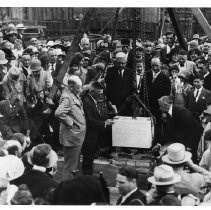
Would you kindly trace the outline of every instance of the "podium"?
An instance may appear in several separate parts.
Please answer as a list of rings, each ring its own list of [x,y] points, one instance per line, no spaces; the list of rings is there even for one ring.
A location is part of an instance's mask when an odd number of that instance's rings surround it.
[[[154,129],[153,122],[150,117],[138,117],[134,119],[130,117],[125,117],[119,116],[114,120],[114,124],[112,126],[112,146],[115,147],[122,147],[139,148],[149,149],[152,145],[152,141],[154,133]]]

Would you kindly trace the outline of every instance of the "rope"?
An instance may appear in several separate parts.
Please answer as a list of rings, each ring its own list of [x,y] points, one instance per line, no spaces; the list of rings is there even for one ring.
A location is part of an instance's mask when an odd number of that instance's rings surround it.
[[[39,132],[36,126],[32,120],[30,118],[30,121],[32,125],[35,129],[39,137],[40,137],[44,144],[45,144],[45,142],[42,136]]]

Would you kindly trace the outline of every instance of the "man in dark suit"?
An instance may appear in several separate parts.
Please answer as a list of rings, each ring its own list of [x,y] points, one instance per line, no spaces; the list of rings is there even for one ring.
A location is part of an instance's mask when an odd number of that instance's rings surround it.
[[[173,143],[175,142],[180,143],[191,149],[192,155],[192,160],[197,163],[197,153],[198,145],[203,129],[201,125],[193,116],[189,110],[184,107],[180,106],[173,105],[173,100],[166,96],[165,96],[160,99],[159,98],[160,109],[167,115],[166,124],[166,128],[164,132],[163,141],[166,145],[167,144],[171,142]]]
[[[20,104],[21,96],[22,95],[13,92],[10,94],[10,98],[7,100],[2,100],[0,103],[0,130],[2,134],[4,139],[10,139],[11,135],[14,133],[21,133],[29,135],[30,132],[29,131],[28,120],[26,112],[23,106],[23,105]]]
[[[121,195],[121,196],[117,201],[117,205],[145,205],[146,203],[146,198],[145,194],[138,189],[137,184],[137,173],[135,168],[131,166],[125,166],[121,168],[120,168],[117,175],[116,180],[116,184]]]
[[[169,77],[161,71],[161,63],[159,58],[153,58],[151,62],[152,69],[153,70],[146,73],[146,79],[147,89],[149,97],[150,110],[155,117],[156,118],[155,135],[155,140],[159,142],[161,137],[161,130],[162,120],[161,122],[162,113],[159,107],[158,99],[162,97],[162,96],[166,96],[170,95],[171,87],[171,83]]]
[[[29,151],[27,155],[27,159],[32,168],[24,172],[24,174],[18,178],[12,181],[12,183],[18,186],[22,184],[26,184],[32,194],[32,195],[34,199],[38,197],[44,199],[50,189],[55,188],[57,187],[58,183],[58,182],[53,179],[51,175],[53,171],[49,172],[49,168],[51,170],[56,167],[58,159],[58,157],[56,153],[52,149],[49,144],[40,144],[34,147],[33,147],[31,151]]]
[[[28,69],[30,65],[31,58],[29,54],[23,54],[21,60],[23,74],[27,77],[29,74]]]
[[[175,34],[172,32],[168,32],[164,35],[166,36],[166,40],[167,44],[162,47],[161,50],[160,54],[161,62],[164,64],[169,64],[169,63],[171,60],[171,53],[170,53],[172,49],[176,48],[178,46],[175,46]]]
[[[100,100],[103,95],[103,91],[104,87],[99,83],[97,82],[93,82],[95,83],[92,83],[90,91],[83,98],[83,104],[86,121],[87,128],[84,142],[82,151],[83,155],[82,169],[84,174],[92,174],[93,172],[93,163],[96,151],[97,151],[98,144],[102,139],[103,130],[104,132],[108,127],[108,126],[112,124],[112,121],[108,119],[107,109],[106,104],[104,107],[100,107],[104,109],[103,111],[98,105],[99,100]]]
[[[148,73],[147,72],[146,78],[147,76],[147,81],[149,94],[150,106],[152,112],[155,116],[157,118],[161,116],[161,112],[159,110],[159,106],[158,99],[162,97],[163,96],[170,95],[171,85],[171,83],[169,77],[162,72],[161,71],[161,66],[160,59],[158,58],[153,58],[151,62],[152,71]]]
[[[178,204],[179,202],[178,198],[178,194],[175,192],[174,185],[180,181],[181,177],[179,174],[177,174],[174,172],[172,167],[167,165],[162,164],[154,168],[154,176],[148,178],[148,181],[153,184],[151,189],[149,192],[150,195],[148,201],[148,205],[151,206],[155,206],[162,205],[162,199],[163,197],[168,195],[174,197]]]
[[[199,121],[199,117],[206,108],[208,102],[211,97],[211,92],[208,90],[204,88],[203,89],[204,78],[202,74],[199,74],[194,77],[193,85],[194,83],[194,88],[193,88],[187,92],[187,104],[186,106],[188,110],[192,113],[195,119]]]
[[[125,102],[128,96],[132,95],[135,91],[136,90],[135,73],[132,72],[132,70],[127,68],[126,65],[127,60],[126,58],[126,54],[122,52],[118,52],[116,56],[116,61],[115,59],[114,67],[108,69],[105,79],[107,89],[106,90],[106,94],[108,99],[112,104],[116,105],[118,111],[120,111],[120,110],[122,106]],[[127,113],[125,112],[121,114],[124,115],[129,115],[132,113]]]
[[[211,91],[211,75],[209,71],[209,65],[208,61],[202,61],[204,60],[200,61],[199,61],[197,65],[197,67],[199,71],[203,76],[204,78],[204,82],[203,87],[208,90]]]

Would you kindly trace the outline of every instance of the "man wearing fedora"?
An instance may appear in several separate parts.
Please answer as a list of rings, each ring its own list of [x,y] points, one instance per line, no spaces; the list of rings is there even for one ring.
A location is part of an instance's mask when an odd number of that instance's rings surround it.
[[[26,158],[28,162],[31,166],[31,169],[27,170],[23,175],[13,181],[14,184],[18,186],[22,184],[26,184],[32,194],[33,198],[38,198],[36,197],[44,198],[46,195],[47,191],[51,188],[56,188],[58,184],[58,182],[53,179],[50,175],[57,165],[58,157],[55,151],[54,152],[49,144],[38,144],[38,145],[34,147],[27,153],[26,154]]]
[[[164,164],[156,167],[155,167],[153,176],[148,178],[148,180],[151,184],[152,182],[152,187],[149,193],[148,204],[148,205],[153,206],[157,205],[161,205],[161,203],[160,202],[163,197],[167,195],[171,195],[178,199],[178,195],[175,191],[174,186],[176,183],[180,182],[181,176],[178,174],[174,173],[173,169],[171,166],[165,165]]]
[[[60,122],[60,133],[59,131],[60,138],[60,142],[63,146],[64,154],[64,171],[63,178],[66,179],[74,177],[72,174],[73,170],[77,170],[78,166],[81,149],[85,137],[86,129],[86,122],[81,99],[79,97],[80,92],[81,94],[82,82],[78,76],[73,75],[68,78],[68,87],[64,88],[61,96],[59,105],[55,112],[55,116]]]
[[[138,190],[137,181],[138,175],[136,170],[135,167],[129,166],[125,166],[120,168],[116,177],[116,185],[121,196],[117,201],[117,205],[125,206],[130,205],[146,205],[146,196],[139,188]]]
[[[32,60],[32,61],[29,68],[29,74],[27,77],[27,83],[26,94],[29,100],[32,100],[29,98],[33,98],[35,103],[36,103],[36,99],[39,98],[39,94],[37,93],[43,92],[45,96],[46,95],[47,95],[53,83],[53,79],[49,71],[43,71],[40,60],[36,59],[34,60]]]
[[[162,141],[164,144],[172,142],[183,143],[186,147],[190,148],[193,156],[193,161],[197,163],[197,150],[201,135],[203,133],[203,129],[200,123],[192,116],[191,112],[184,107],[175,105],[173,105],[173,99],[168,96],[164,96],[159,99],[160,110],[161,109],[164,114],[165,112],[167,116],[166,119],[166,128],[165,128],[163,137]]]
[[[193,37],[194,42],[195,41],[199,44],[200,39],[199,34],[194,34]]]
[[[189,151],[185,151],[185,147],[183,144],[179,143],[173,143],[167,147],[167,154],[162,157],[162,161],[166,164],[170,165],[173,169],[175,173],[181,176],[181,180],[177,183],[174,184],[175,192],[183,196],[185,195],[192,194],[198,197],[200,188],[204,185],[205,181],[204,182],[205,179],[203,175],[198,173],[189,173],[184,170],[185,163],[189,162],[193,162],[191,160],[192,155]]]
[[[105,79],[106,85],[106,94],[108,99],[112,104],[116,105],[118,112],[122,106],[126,101],[127,97],[131,96],[136,90],[136,84],[135,73],[132,72],[132,70],[126,67],[127,60],[126,58],[126,54],[122,52],[120,52],[116,54],[116,59],[114,65],[114,67],[108,69]],[[121,113],[126,115],[130,114],[131,113],[124,112],[126,113]]]

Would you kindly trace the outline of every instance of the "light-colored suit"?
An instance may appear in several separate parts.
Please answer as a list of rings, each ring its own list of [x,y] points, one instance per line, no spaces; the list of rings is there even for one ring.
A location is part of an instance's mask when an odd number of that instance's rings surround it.
[[[60,142],[64,147],[64,179],[67,179],[72,177],[72,171],[77,169],[78,165],[78,162],[80,154],[81,147],[85,137],[86,129],[86,122],[84,114],[82,101],[81,101],[79,97],[75,95],[67,88],[65,88],[62,93],[59,106],[55,112],[55,115],[60,122]]]
[[[70,146],[75,146],[82,145],[82,144],[84,140],[86,129],[86,123],[83,108],[82,101],[76,96],[67,88],[65,88],[62,93],[60,100],[60,104],[56,111],[55,110],[55,115],[59,120],[61,122],[60,127],[60,143],[65,146],[69,147]]]

